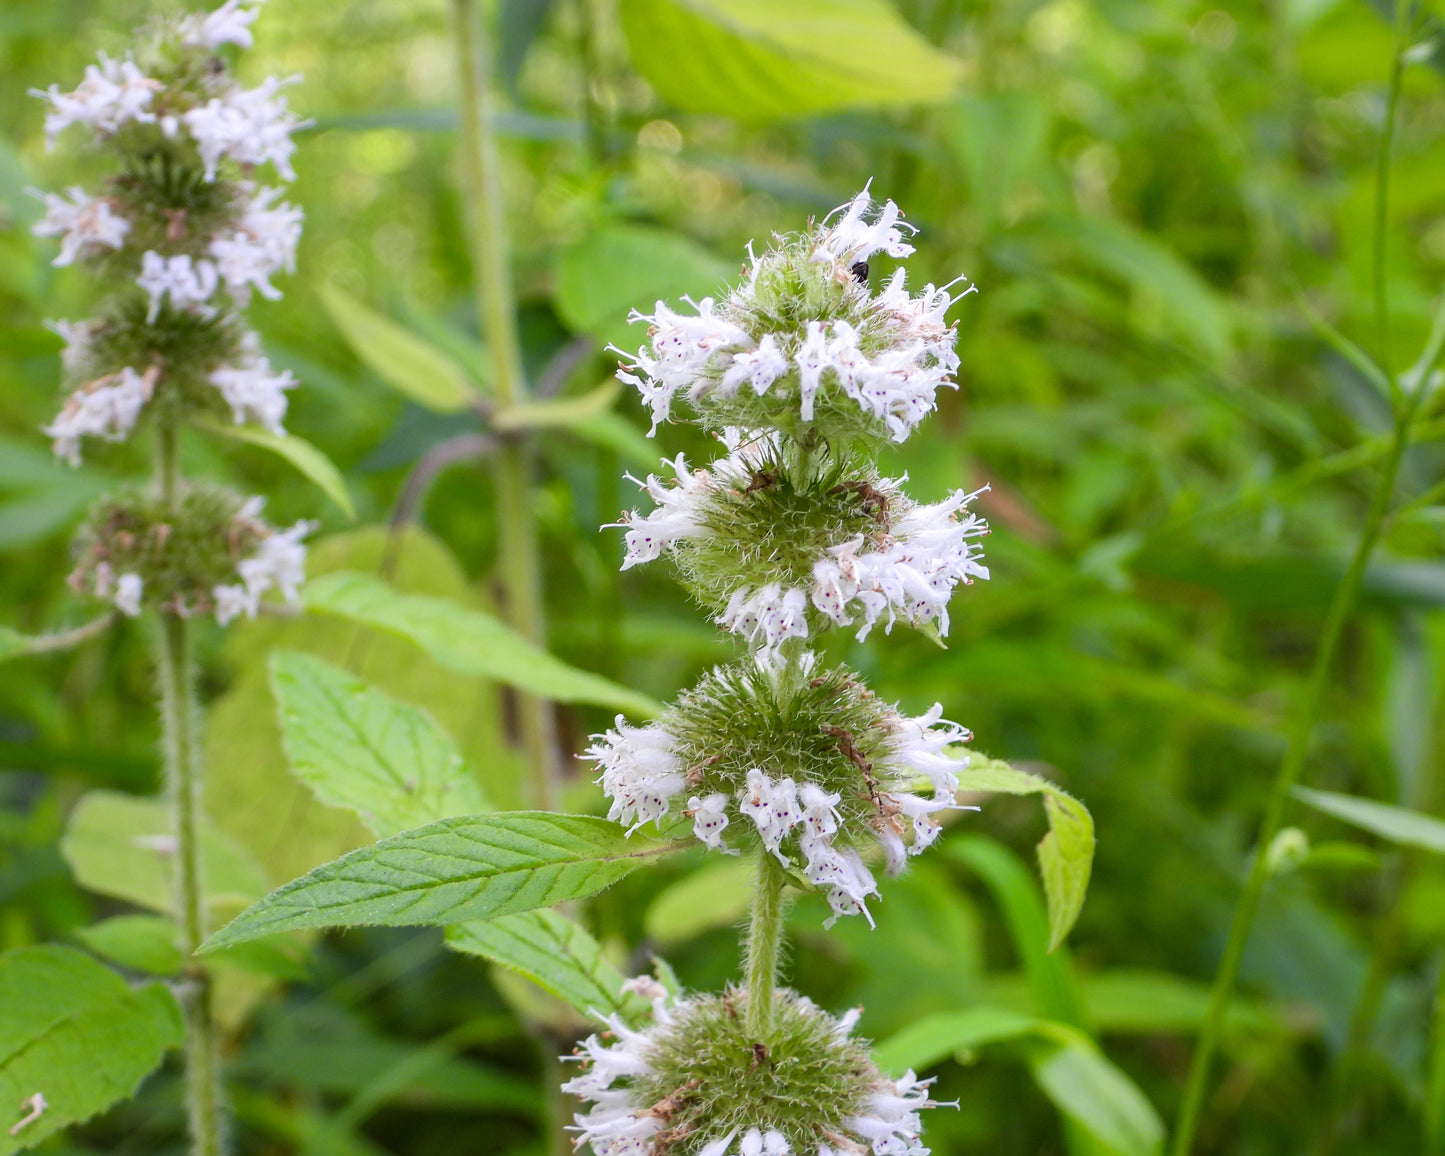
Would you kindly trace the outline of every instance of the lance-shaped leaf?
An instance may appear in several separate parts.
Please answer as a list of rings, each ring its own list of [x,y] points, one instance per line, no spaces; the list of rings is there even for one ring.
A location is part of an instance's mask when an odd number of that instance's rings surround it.
[[[657,714],[661,706],[647,696],[570,665],[534,645],[494,617],[442,599],[415,595],[402,595],[377,578],[341,571],[312,581],[303,589],[302,600],[308,608],[400,634],[422,648],[438,663],[464,674],[487,677],[556,701],[592,703],[647,716]]]
[[[351,809],[381,838],[394,835],[442,818],[480,813],[491,809],[482,789],[467,767],[454,742],[424,710],[393,699],[359,679],[315,657],[291,651],[277,651],[271,658],[271,680],[278,706],[284,748],[294,773],[326,804]]]
[[[1358,828],[1363,829],[1393,843],[1445,854],[1445,822],[1420,812],[1342,793],[1315,790],[1297,786],[1291,789],[1294,796],[1313,808]]]
[[[972,752],[968,769],[960,775],[960,791],[994,792],[1019,795],[1042,794],[1050,831],[1038,845],[1038,856],[1048,908],[1050,950],[1057,948],[1072,927],[1083,905],[1091,871],[1095,842],[1093,819],[1083,804],[1047,779],[1015,769],[1002,761]]]
[[[443,925],[536,909],[596,893],[632,871],[682,846],[628,839],[616,823],[590,816],[521,811],[446,819],[351,852],[272,892],[210,938],[202,949],[207,951],[258,937],[296,929],[368,925]]]
[[[960,77],[960,65],[920,36],[886,0],[625,0],[620,13],[635,65],[666,100],[689,111],[714,112],[752,121],[854,107],[937,101],[949,97]]]
[[[214,420],[195,420],[194,424],[210,433],[268,450],[283,458],[317,486],[349,519],[355,520],[356,514],[342,474],[326,454],[311,443],[293,434],[277,434],[263,428]]]
[[[584,1015],[621,1013],[629,1017],[647,1011],[648,1004],[639,995],[622,992],[623,974],[603,957],[599,944],[584,928],[554,910],[536,910],[489,920],[478,920],[451,926],[446,929],[446,944],[454,950],[482,957],[518,972]]]
[[[28,1148],[70,1124],[81,1122],[133,1093],[142,1079],[158,1066],[167,1050],[181,1045],[183,1038],[182,1016],[173,994],[160,983],[134,989],[117,974],[78,950],[52,945],[22,948],[0,956],[0,1156]]]
[[[458,412],[476,403],[481,394],[466,372],[450,355],[418,337],[334,286],[323,289],[323,303],[352,350],[389,385],[415,402],[439,412]]]
[[[611,380],[581,395],[528,401],[498,410],[491,416],[490,424],[495,429],[507,431],[534,428],[574,428],[611,409],[621,389],[621,382]]]

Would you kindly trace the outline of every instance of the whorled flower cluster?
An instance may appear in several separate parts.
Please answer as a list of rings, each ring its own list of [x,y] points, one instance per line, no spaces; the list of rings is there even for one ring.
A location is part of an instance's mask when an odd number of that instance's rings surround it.
[[[255,183],[252,171],[268,163],[284,181],[294,179],[292,133],[303,125],[279,91],[289,82],[272,77],[253,89],[241,88],[212,54],[223,45],[249,46],[260,0],[228,0],[218,10],[174,20],[132,56],[119,60],[102,55],[74,91],[36,91],[50,106],[45,125],[49,143],[77,124],[119,161],[120,170],[100,196],[74,186],[63,195],[38,193],[46,210],[33,232],[61,242],[55,265],[89,262],[118,288],[96,321],[57,326],[67,339],[68,399],[47,430],[59,455],[77,465],[85,437],[123,441],[155,398],[168,393],[190,407],[230,413],[238,422],[251,419],[280,434],[292,376],[271,370],[235,313],[255,292],[271,300],[281,296],[271,278],[293,268],[302,225],[302,211],[282,200],[282,190]],[[197,332],[206,340],[177,342],[176,334]]]
[[[659,300],[652,315],[634,312],[633,320],[648,323],[650,343],[635,353],[617,376],[638,388],[657,426],[671,418],[674,403],[680,394],[708,429],[795,430],[811,425],[836,446],[853,441],[903,441],[935,407],[938,388],[954,385],[956,330],[945,320],[948,309],[973,286],[956,293],[929,284],[917,298],[905,291],[905,270],[897,269],[876,297],[868,285],[868,258],[879,251],[900,259],[914,252],[903,236],[913,231],[890,200],[875,214],[867,187],[820,226],[799,236],[783,237],[759,258],[751,255],[746,280],[721,301],[686,299],[694,313],[678,312]]]
[[[184,618],[212,614],[223,627],[239,616],[256,617],[263,596],[274,589],[293,604],[303,579],[306,550],[301,540],[316,527],[306,520],[283,530],[268,525],[261,516],[262,498],[241,499],[222,487],[195,485],[185,488],[173,509],[149,493],[123,493],[103,499],[90,514],[78,540],[76,565],[68,580],[74,591],[105,601],[127,616],[137,616],[146,605]]]
[[[618,717],[614,729],[595,735],[586,755],[601,771],[599,780],[612,803],[609,818],[635,829],[675,813],[691,819],[694,836],[711,848],[733,854],[742,846],[760,846],[824,893],[835,915],[868,914],[866,902],[878,889],[863,854],[880,850],[889,874],[901,872],[908,857],[932,845],[941,830],[936,815],[957,807],[955,796],[968,755],[950,755],[948,748],[971,737],[965,729],[942,718],[941,704],[914,718],[879,700],[846,669],[818,671],[810,654],[800,662],[801,685],[791,685],[788,667],[751,658],[714,670],[652,724],[636,728]]]
[[[653,1023],[637,1031],[615,1015],[608,1018],[609,1043],[595,1034],[584,1041],[574,1057],[585,1069],[562,1089],[592,1103],[590,1111],[575,1116],[575,1130],[596,1156],[851,1156],[926,1156],[931,1150],[922,1144],[920,1111],[939,1106],[928,1094],[932,1080],[920,1080],[910,1071],[897,1080],[884,1076],[872,1061],[865,1043],[851,1036],[860,1014],[857,1008],[836,1019],[804,997],[788,992],[779,993],[774,1027],[766,1040],[756,1040],[742,1026],[747,993],[734,990],[672,1001],[656,982],[645,979],[626,985],[653,997]]]
[[[690,591],[715,613],[715,622],[757,647],[774,647],[791,638],[807,638],[823,625],[856,626],[860,642],[880,620],[888,632],[897,621],[949,633],[948,603],[957,584],[990,577],[976,540],[988,532],[987,522],[967,509],[980,492],[956,491],[940,503],[916,505],[901,492],[904,479],[884,479],[872,474],[842,477],[836,470],[806,477],[800,486],[790,477],[775,437],[742,444],[706,469],[690,470],[682,455],[668,463],[675,477],[666,481],[653,474],[638,484],[656,504],[649,514],[626,513],[617,525],[627,529],[623,570],[670,553]]]

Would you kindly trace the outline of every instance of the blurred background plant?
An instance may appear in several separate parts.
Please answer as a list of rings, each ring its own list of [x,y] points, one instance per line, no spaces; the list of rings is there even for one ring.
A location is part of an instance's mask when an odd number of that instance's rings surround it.
[[[1385,256],[1392,305],[1388,349],[1376,342],[1372,257],[1375,167],[1394,50],[1393,5],[1335,0],[1242,4],[913,0],[757,6],[729,0],[504,0],[491,10],[507,209],[524,371],[538,393],[579,402],[539,444],[537,517],[550,650],[573,664],[661,698],[730,652],[661,573],[617,573],[621,536],[595,532],[633,498],[621,472],[652,469],[662,453],[712,456],[685,426],[663,427],[652,444],[637,400],[605,394],[629,308],[718,287],[744,244],[840,204],[869,178],[922,229],[912,277],[939,283],[967,271],[982,290],[957,307],[963,388],[907,446],[918,500],[986,482],[993,581],[957,609],[947,652],[902,632],[885,646],[834,645],[883,696],[967,719],[981,747],[1048,776],[1086,800],[1101,825],[1092,889],[1069,948],[1050,954],[1037,891],[1021,864],[1043,829],[1035,804],[991,797],[982,838],[966,819],[878,905],[879,930],[842,925],[826,939],[803,907],[792,929],[791,982],[829,1008],[865,1003],[862,1033],[937,1065],[939,1097],[963,1104],[928,1121],[935,1152],[1156,1151],[1157,1119],[1089,1068],[1054,1062],[1018,1024],[1039,1016],[1092,1033],[1166,1121],[1173,1119],[1260,816],[1328,603],[1362,524],[1391,426],[1390,398],[1310,320],[1311,313],[1399,370],[1425,345],[1445,263],[1440,39],[1419,12],[1398,112]],[[458,132],[455,26],[447,3],[270,1],[241,74],[305,72],[294,196],[308,225],[285,303],[252,307],[269,356],[301,377],[287,425],[341,465],[364,529],[332,513],[309,570],[385,570],[399,589],[485,607],[497,602],[497,523],[487,449],[500,413],[473,299]],[[1195,1150],[1233,1153],[1414,1152],[1442,1141],[1445,1066],[1426,1089],[1445,934],[1445,865],[1427,822],[1404,850],[1400,826],[1328,796],[1288,813]],[[538,1152],[547,1062],[522,1022],[575,1030],[576,1014],[509,975],[439,951],[436,932],[354,931],[233,973],[223,1011],[237,1029],[231,1063],[243,1152]],[[0,13],[0,581],[7,622],[31,633],[75,623],[81,611],[59,584],[71,530],[125,454],[73,471],[54,461],[34,431],[54,414],[59,344],[40,319],[77,315],[84,275],[50,268],[27,186],[65,187],[84,161],[43,152],[43,106],[24,92],[74,74],[151,13],[144,2],[17,2]],[[523,804],[511,694],[398,638],[331,616],[201,637],[213,713],[207,740],[211,817],[248,866],[233,890],[251,896],[369,839],[347,813],[324,806],[286,772],[266,671],[276,644],[326,657],[437,717],[503,807]],[[131,910],[73,804],[87,790],[149,795],[158,785],[143,637],[123,629],[70,654],[1,667],[0,947],[69,938],[97,918]],[[1304,780],[1310,787],[1439,814],[1444,511],[1439,403],[1427,401],[1337,666]],[[591,928],[605,948],[642,943],[664,951],[687,986],[716,989],[735,969],[731,881],[682,867],[635,876],[591,904]],[[50,1150],[140,1153],[178,1150],[181,1090],[169,1069],[127,1103]],[[320,508],[285,465],[260,449],[223,454],[192,444],[187,470],[274,495],[267,512],[281,524]],[[558,710],[559,750],[577,752],[610,712],[574,704]],[[596,809],[601,794],[562,760],[566,809]],[[910,1042],[896,1033],[920,1020],[934,1035]]]

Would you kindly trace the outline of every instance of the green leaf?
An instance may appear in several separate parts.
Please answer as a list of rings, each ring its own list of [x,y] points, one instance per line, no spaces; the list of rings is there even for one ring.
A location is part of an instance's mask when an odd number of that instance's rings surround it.
[[[678,849],[674,846],[627,839],[619,825],[596,817],[524,811],[445,819],[352,852],[276,890],[211,937],[202,951],[294,929],[367,925],[443,925],[546,907],[600,891],[645,863]]]
[[[918,35],[885,0],[757,0],[624,0],[620,14],[634,64],[664,99],[687,111],[718,113],[750,122],[855,107],[922,103],[947,99],[960,79],[960,64]]]
[[[653,699],[593,674],[576,669],[530,643],[494,617],[441,599],[399,594],[382,581],[366,575],[341,572],[312,581],[302,590],[302,600],[308,608],[387,630],[409,639],[442,665],[467,675],[487,677],[557,701],[591,703],[647,716],[655,715],[662,708]]]
[[[92,925],[75,929],[75,934],[85,946],[105,958],[121,966],[158,975],[172,975],[180,970],[184,959],[178,947],[178,926],[172,918],[161,915],[128,914],[113,917]]]
[[[356,514],[344,479],[339,470],[326,454],[309,442],[293,434],[277,434],[259,427],[209,419],[193,419],[193,424],[209,433],[266,449],[285,459],[307,478],[318,486],[349,519],[355,520]]]
[[[659,893],[648,908],[644,925],[648,937],[661,945],[683,942],[705,931],[737,922],[747,912],[752,896],[752,886],[757,866],[747,857],[726,857],[712,861],[708,861]]]
[[[593,415],[575,423],[567,430],[572,435],[614,452],[628,465],[645,470],[652,470],[657,467],[660,455],[655,445],[630,420],[615,412],[609,411]]]
[[[100,790],[86,794],[72,812],[60,848],[80,884],[94,891],[165,914],[173,913],[173,844],[171,811],[165,801]],[[268,882],[248,853],[205,819],[199,831],[203,868],[203,891],[209,911],[230,913],[266,893]]]
[[[79,951],[54,945],[22,948],[0,956],[0,1156],[33,1146],[63,1128],[85,1120],[131,1094],[169,1050],[183,1043],[182,1017],[175,998],[163,984],[152,984],[132,989],[120,976]],[[44,1097],[45,1111],[29,1123],[18,1127],[26,1102],[38,1093]]]
[[[621,382],[613,379],[581,395],[530,401],[499,410],[492,415],[490,423],[493,428],[504,431],[539,428],[554,428],[573,429],[610,409],[621,390]]]
[[[874,1057],[884,1072],[899,1073],[906,1069],[924,1070],[944,1059],[991,1043],[1036,1033],[1044,1021],[1001,1007],[980,1005],[958,1012],[937,1014],[923,1018],[874,1047]]]
[[[1350,795],[1311,789],[1297,786],[1291,789],[1294,796],[1313,808],[1397,844],[1415,847],[1445,855],[1445,822],[1419,812]]]
[[[447,927],[446,944],[454,950],[482,957],[519,973],[584,1015],[621,1013],[629,1017],[646,1012],[648,1004],[639,996],[621,991],[624,975],[603,957],[597,941],[581,926],[554,910],[533,910],[489,920],[478,920]]]
[[[686,293],[696,298],[715,293],[738,271],[680,233],[637,225],[608,223],[560,251],[555,268],[555,301],[559,314],[572,330],[596,337],[600,342],[631,350],[646,341],[645,327],[629,325],[628,316],[635,307],[648,313],[659,298],[675,303]]]
[[[1162,1150],[1165,1130],[1159,1115],[1135,1083],[1091,1044],[1081,1040],[1049,1048],[1032,1058],[1030,1066],[1036,1081],[1055,1106],[1106,1147],[1123,1156],[1152,1156]]]
[[[29,637],[5,626],[0,626],[0,661],[25,654],[33,640]]]
[[[438,412],[458,412],[475,404],[480,399],[480,392],[469,376],[453,358],[433,345],[420,339],[336,287],[328,285],[322,291],[323,303],[352,350],[389,385],[415,402]]]
[[[278,705],[284,748],[293,771],[326,805],[344,807],[357,813],[376,835],[383,838],[443,818],[482,812],[492,809],[453,741],[424,710],[398,701],[321,659],[292,651],[276,651],[271,658],[271,682]]]
[[[977,791],[1020,795],[1043,794],[1050,831],[1038,845],[1039,863],[1048,906],[1050,951],[1061,944],[1074,924],[1083,905],[1091,872],[1095,841],[1092,817],[1083,804],[1048,780],[1013,768],[1003,761],[971,753],[969,767],[960,777],[960,791]]]

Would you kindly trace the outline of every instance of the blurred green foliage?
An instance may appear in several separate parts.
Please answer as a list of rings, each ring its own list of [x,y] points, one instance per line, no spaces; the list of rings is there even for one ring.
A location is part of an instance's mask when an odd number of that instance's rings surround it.
[[[982,291],[957,305],[963,386],[898,456],[921,501],[987,481],[992,582],[959,592],[947,651],[904,632],[882,644],[832,643],[883,694],[919,712],[938,699],[987,750],[1055,780],[1089,804],[1099,830],[1093,885],[1068,949],[1039,955],[1017,866],[1045,830],[1035,802],[994,797],[883,896],[875,932],[852,920],[823,936],[814,900],[792,920],[791,982],[831,1008],[864,1003],[863,1031],[881,1041],[914,1022],[983,1005],[1090,1028],[1167,1121],[1172,1114],[1258,817],[1321,616],[1362,518],[1390,412],[1376,388],[1311,330],[1305,306],[1398,367],[1421,346],[1445,267],[1445,91],[1433,25],[1407,77],[1396,148],[1386,256],[1394,318],[1389,350],[1377,346],[1369,288],[1374,169],[1390,53],[1389,11],[1361,0],[1195,3],[1188,0],[899,0],[895,40],[839,35],[822,46],[698,32],[681,6],[657,0],[502,0],[495,15],[510,231],[528,373],[578,397],[608,379],[627,307],[717,286],[751,239],[798,227],[872,181],[920,226],[914,282],[970,274]],[[443,0],[269,0],[241,75],[305,74],[290,100],[315,126],[301,136],[293,198],[308,214],[297,275],[252,311],[272,359],[302,378],[287,425],[339,464],[363,524],[385,521],[410,470],[439,442],[480,428],[475,414],[434,412],[394,391],[353,353],[322,299],[339,289],[447,352],[469,381],[489,376],[475,326],[456,159],[454,39]],[[510,1008],[568,1034],[575,1016],[473,958],[443,953],[436,932],[358,931],[317,942],[302,979],[273,959],[228,971],[223,990],[241,1152],[436,1155],[538,1152],[539,1089],[554,1067]],[[1312,842],[1273,883],[1248,953],[1222,1075],[1207,1106],[1201,1151],[1233,1154],[1419,1151],[1428,1011],[1445,944],[1445,861],[1403,853],[1304,807],[1292,818]],[[138,0],[13,0],[0,20],[0,618],[29,633],[81,621],[65,582],[68,534],[91,499],[145,466],[144,446],[97,450],[74,472],[52,460],[37,429],[55,411],[59,345],[42,320],[84,315],[89,286],[27,233],[39,205],[23,191],[95,179],[78,149],[46,155],[34,87],[73,85],[98,47],[117,53],[155,6]],[[367,839],[352,817],[320,805],[286,772],[265,677],[276,644],[320,655],[432,711],[502,805],[517,805],[506,698],[493,684],[444,670],[402,640],[333,619],[306,619],[203,634],[214,820],[273,886]],[[82,791],[153,792],[157,763],[145,639],[125,626],[73,653],[0,666],[0,948],[76,938],[78,927],[131,909],[82,887],[58,851],[67,814]],[[627,396],[586,436],[542,435],[541,518],[552,651],[569,662],[665,700],[729,650],[659,569],[618,575],[619,535],[596,530],[634,497],[621,472],[647,468],[641,406]],[[1435,499],[1392,518],[1345,648],[1306,783],[1437,814],[1445,800],[1440,751],[1445,506]],[[495,539],[486,463],[466,460],[440,474],[398,550],[346,517],[288,465],[260,448],[213,449],[197,438],[182,445],[186,469],[269,495],[273,521],[318,516],[328,532],[311,569],[384,569],[403,591],[489,603]],[[1092,1151],[1048,1101],[1065,1108],[1077,1055],[990,1043],[997,1023],[926,1021],[976,1044],[943,1047],[938,1092],[961,1110],[930,1113],[928,1137],[938,1153]],[[686,986],[715,987],[737,974],[735,910],[698,922],[709,892],[692,859],[629,879],[591,904],[590,928],[616,965],[636,972],[658,940]],[[128,1103],[47,1151],[179,1152],[180,1091],[170,1070]],[[1437,420],[1406,457],[1397,504],[1427,493],[1445,466]],[[561,713],[566,750],[580,750],[607,712],[571,706]],[[692,430],[660,429],[655,454],[711,454]],[[712,61],[748,64],[731,117]],[[596,808],[599,792],[573,773],[571,808]],[[808,56],[780,78],[776,52]]]

